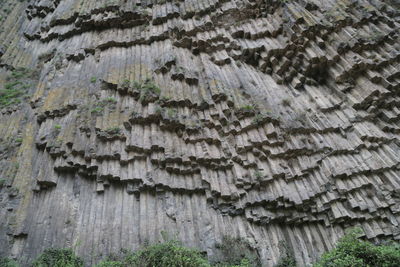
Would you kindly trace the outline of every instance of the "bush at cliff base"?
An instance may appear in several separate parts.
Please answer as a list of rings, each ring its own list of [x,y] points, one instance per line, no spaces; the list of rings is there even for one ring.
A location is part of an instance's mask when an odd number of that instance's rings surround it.
[[[209,267],[213,266],[218,267],[253,267],[253,266],[248,259],[244,258],[236,265],[228,264],[223,264],[211,265],[198,250],[183,247],[180,242],[173,240],[162,243],[155,244],[144,248],[134,253],[129,253],[121,260],[112,259],[100,262],[96,267]]]
[[[53,249],[47,249],[33,262],[32,266],[35,267],[83,267],[84,265],[83,260],[78,257],[74,254],[72,250],[68,249],[55,249],[51,248]]]
[[[18,264],[13,260],[6,258],[0,258],[0,267],[18,267]]]
[[[380,245],[375,245],[369,242],[358,239],[362,232],[360,229],[353,229],[348,234],[341,238],[335,248],[323,254],[321,258],[313,267],[400,267],[400,244],[394,242]]]
[[[145,248],[127,257],[126,260],[128,266],[159,266],[182,267],[191,267],[189,266],[207,267],[209,266],[208,262],[204,258],[198,251],[181,246],[179,242],[175,241],[168,241],[168,242],[156,244]]]

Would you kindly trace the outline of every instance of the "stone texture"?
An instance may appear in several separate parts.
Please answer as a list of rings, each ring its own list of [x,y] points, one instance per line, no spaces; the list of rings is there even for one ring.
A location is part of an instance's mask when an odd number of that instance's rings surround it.
[[[134,1],[34,0],[22,2],[5,0],[9,13],[1,9],[0,58],[0,84],[4,85],[12,71],[22,67],[37,71],[39,78],[30,80],[28,101],[3,108],[0,113],[0,177],[6,181],[0,190],[0,254],[18,258],[24,264],[48,247],[71,247],[90,264],[122,248],[137,249],[142,243],[159,241],[162,230],[175,235],[187,245],[204,250],[211,259],[217,243],[226,235],[242,237],[259,250],[264,266],[272,266],[280,256],[278,242],[284,240],[293,250],[300,266],[308,265],[326,250],[331,248],[348,227],[361,226],[365,232],[365,238],[375,241],[400,238],[399,107],[400,55],[398,2],[372,0],[294,1]]]

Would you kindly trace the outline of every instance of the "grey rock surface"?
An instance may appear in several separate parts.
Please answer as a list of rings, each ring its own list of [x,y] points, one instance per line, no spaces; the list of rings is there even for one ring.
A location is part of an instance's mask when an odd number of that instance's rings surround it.
[[[278,243],[283,240],[292,248],[299,266],[309,265],[325,251],[331,249],[347,228],[358,226],[364,230],[366,239],[373,241],[400,239],[400,182],[399,163],[400,73],[399,10],[396,1],[357,0],[283,1],[142,1],[34,0],[22,2],[5,0],[9,13],[0,12],[0,91],[18,86],[16,99],[11,102],[0,102],[0,178],[4,181],[0,189],[0,256],[14,257],[25,265],[48,247],[70,247],[90,265],[121,249],[138,249],[143,243],[161,240],[161,230],[174,235],[187,246],[196,247],[213,257],[216,244],[226,235],[243,238],[257,248],[264,266],[273,266],[280,257]]]

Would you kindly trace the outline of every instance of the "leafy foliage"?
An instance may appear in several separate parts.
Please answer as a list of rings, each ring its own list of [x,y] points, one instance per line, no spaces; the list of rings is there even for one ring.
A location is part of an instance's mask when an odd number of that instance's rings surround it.
[[[286,242],[281,241],[279,244],[279,248],[281,253],[281,257],[279,258],[278,263],[273,267],[296,267],[296,261],[294,255],[294,254],[291,248],[289,248]]]
[[[13,260],[8,258],[0,258],[0,267],[16,267],[20,266]]]
[[[204,259],[202,255],[196,250],[183,247],[178,241],[166,241],[168,242],[152,245],[132,255],[127,257],[127,262],[132,266],[144,266],[148,267],[157,266],[182,267],[205,267],[209,266],[208,262]]]
[[[184,247],[177,241],[172,240],[164,243],[160,243],[149,246],[134,253],[128,253],[122,261],[116,261],[108,260],[100,262],[96,267],[150,267],[157,266],[180,267],[210,267],[206,259],[196,250]]]
[[[330,251],[323,254],[321,258],[313,267],[396,267],[400,266],[400,245],[397,243],[392,243],[377,245],[375,245],[367,241],[360,240],[359,237],[361,233],[361,229],[353,229],[339,241],[336,247]]]
[[[147,78],[144,82],[140,83],[135,81],[133,85],[135,89],[140,91],[140,96],[139,100],[142,102],[147,102],[151,100],[149,99],[157,99],[161,93],[161,89],[155,84],[154,80]]]
[[[32,266],[35,267],[83,267],[84,265],[83,260],[78,257],[74,254],[72,250],[68,249],[56,249],[50,248],[52,249],[47,249],[33,262]]]
[[[0,107],[6,107],[12,105],[21,103],[21,101],[27,94],[28,88],[32,85],[28,82],[34,78],[34,72],[28,69],[24,68],[18,68],[11,72],[11,75],[9,75],[3,89],[0,89]]]
[[[92,114],[97,115],[95,116],[101,115],[104,110],[105,107],[107,107],[111,110],[114,110],[116,106],[117,101],[115,98],[111,97],[107,97],[102,99],[92,107],[91,112]]]
[[[111,128],[107,128],[106,131],[108,134],[119,134],[121,131],[122,130],[118,127],[109,127]]]
[[[106,260],[104,261],[103,261],[96,265],[95,267],[123,267],[127,266],[127,265],[120,261],[116,261]]]
[[[216,266],[220,267],[224,266],[239,266],[244,267],[249,266],[259,266],[261,265],[259,256],[256,250],[251,246],[249,242],[241,238],[235,238],[228,236],[224,236],[221,243],[216,245],[216,256],[214,260],[217,264]]]

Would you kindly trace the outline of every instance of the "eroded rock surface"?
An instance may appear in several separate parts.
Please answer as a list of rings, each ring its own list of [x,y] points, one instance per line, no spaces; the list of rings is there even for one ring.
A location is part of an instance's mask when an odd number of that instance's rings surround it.
[[[90,264],[121,249],[137,249],[142,243],[159,241],[162,230],[175,235],[187,245],[203,250],[212,259],[216,244],[225,235],[245,238],[257,249],[265,266],[273,266],[280,256],[278,242],[284,240],[293,251],[300,266],[310,264],[324,251],[331,248],[348,227],[361,226],[369,240],[400,239],[400,155],[399,151],[400,77],[399,7],[396,1],[361,0],[223,1],[130,1],[46,0],[17,1],[5,0],[0,22],[0,89],[18,93],[0,107],[0,254],[16,258],[25,264],[48,247],[71,247]]]

